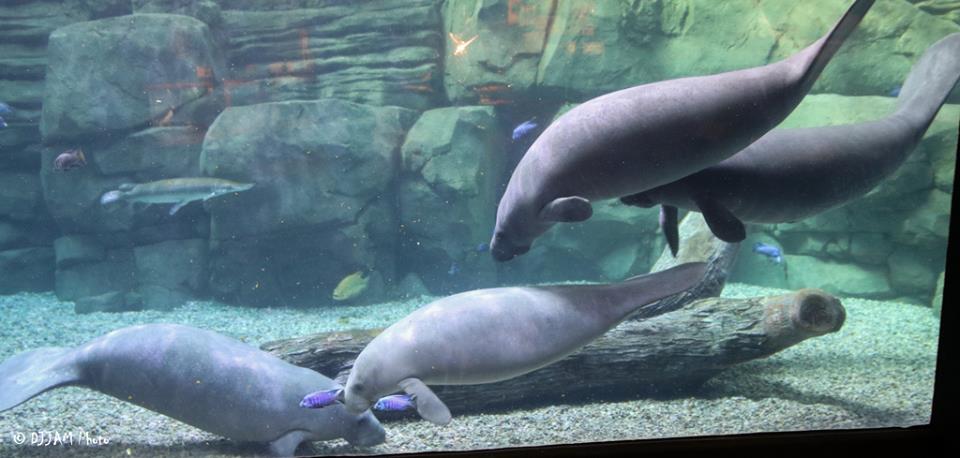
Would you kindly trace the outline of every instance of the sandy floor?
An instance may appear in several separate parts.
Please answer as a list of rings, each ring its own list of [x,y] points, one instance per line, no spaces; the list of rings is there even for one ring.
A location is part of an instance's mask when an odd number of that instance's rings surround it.
[[[321,454],[355,454],[468,449],[578,442],[817,429],[838,429],[913,425],[929,423],[939,323],[928,308],[904,304],[850,299],[843,301],[848,315],[842,331],[812,339],[765,359],[742,364],[714,378],[693,396],[661,400],[636,399],[592,404],[551,405],[529,410],[456,417],[450,425],[441,428],[423,421],[402,420],[386,423],[388,443],[368,449],[354,448],[342,441],[318,442],[302,452]],[[251,456],[259,449],[236,444],[127,403],[83,388],[65,388],[49,392],[0,415],[0,456],[130,456]],[[275,339],[335,329],[387,325],[423,304],[424,300],[364,307],[340,307],[317,310],[247,309],[197,301],[172,312],[75,315],[71,303],[59,303],[52,294],[24,294],[0,297],[0,359],[38,346],[75,345],[119,327],[148,322],[177,322],[214,330],[256,344]],[[72,435],[72,445],[30,445],[33,433]],[[731,283],[723,295],[737,297],[772,294],[779,291]]]

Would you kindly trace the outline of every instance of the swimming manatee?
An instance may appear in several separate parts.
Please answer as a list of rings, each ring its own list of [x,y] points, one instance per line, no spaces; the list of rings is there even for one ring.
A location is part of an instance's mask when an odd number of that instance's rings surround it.
[[[360,352],[350,372],[343,391],[328,390],[324,393],[306,393],[305,405],[317,407],[311,400],[323,397],[332,403],[336,394],[350,412],[365,412],[383,396],[401,390],[412,397],[418,413],[426,420],[442,425],[451,421],[451,412],[427,385],[459,385],[497,382],[528,373],[562,359],[607,332],[643,306],[684,291],[700,283],[706,270],[706,263],[688,263],[659,272],[636,277],[614,284],[495,288],[470,291],[440,299],[415,311],[380,333]]]
[[[154,411],[207,431],[238,441],[268,443],[270,454],[290,457],[301,442],[342,438],[355,445],[372,446],[383,442],[386,434],[377,419],[367,410],[349,414],[342,405],[320,410],[303,409],[298,406],[303,394],[320,386],[332,389],[340,386],[315,371],[290,364],[264,351],[217,333],[178,324],[149,324],[118,329],[75,348],[47,347],[18,354],[0,364],[0,411],[10,409],[48,390],[63,386],[84,386]]]
[[[638,193],[676,180],[726,159],[755,141],[786,118],[804,97],[827,64],[873,4],[873,0],[857,0],[827,35],[789,58],[764,66],[706,76],[690,77],[646,84],[606,94],[583,103],[558,118],[537,138],[514,170],[497,210],[496,225],[490,246],[493,258],[502,263],[528,251],[533,241],[556,223],[584,221],[592,215],[591,200],[618,198]],[[746,233],[734,231],[717,235],[726,242],[740,242]],[[666,215],[667,219],[676,219],[676,215]]]
[[[775,129],[732,157],[682,179],[621,199],[626,204],[644,207],[660,204],[667,208],[683,208],[701,212],[711,229],[716,235],[743,230],[743,221],[758,223],[786,223],[804,219],[863,196],[900,167],[917,145],[960,78],[960,33],[954,33],[931,45],[912,68],[899,93],[896,110],[885,118],[870,122],[813,128]],[[675,228],[665,227],[663,233],[670,233]]]

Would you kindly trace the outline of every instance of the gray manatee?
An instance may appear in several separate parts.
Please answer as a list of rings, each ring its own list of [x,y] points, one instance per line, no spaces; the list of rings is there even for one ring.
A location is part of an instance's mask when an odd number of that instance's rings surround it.
[[[46,347],[18,354],[0,364],[0,411],[10,409],[50,389],[69,385],[84,386],[154,411],[207,431],[238,441],[268,443],[270,453],[290,457],[301,442],[342,438],[355,445],[370,446],[384,442],[386,432],[369,410],[351,414],[341,406],[318,410],[299,408],[299,402],[304,393],[321,386],[332,388],[339,386],[330,379],[314,371],[290,364],[268,353],[234,339],[213,332],[177,324],[148,324],[116,330],[75,348]]]
[[[446,425],[452,418],[448,409],[426,384],[453,385],[489,383],[509,379],[535,370],[562,359],[602,335],[639,309],[666,297],[685,291],[701,282],[707,269],[705,263],[688,263],[662,271],[611,284],[527,287],[510,287],[474,290],[442,298],[415,311],[377,335],[359,354],[349,374],[345,388],[339,395],[350,412],[364,412],[382,396],[401,390],[412,396],[418,412],[425,420]]]
[[[774,129],[733,157],[679,180],[621,199],[626,204],[645,207],[661,204],[666,208],[684,208],[701,212],[712,231],[717,235],[743,229],[743,221],[758,223],[783,223],[801,220],[861,197],[898,169],[917,145],[960,78],[960,33],[954,33],[931,45],[912,68],[899,93],[896,110],[882,119],[854,124],[808,128]],[[676,227],[664,226],[664,233],[676,232]],[[661,221],[668,225],[676,222]]]
[[[556,119],[533,143],[515,169],[499,204],[490,251],[495,260],[503,262],[528,251],[534,240],[558,222],[576,222],[588,219],[592,214],[591,200],[618,198],[638,193],[676,180],[726,159],[755,141],[786,118],[804,97],[827,64],[873,4],[873,0],[857,0],[827,35],[789,58],[768,65],[713,75],[683,78],[646,84],[606,94],[583,103]],[[745,232],[720,235],[723,241],[737,242],[745,238]]]

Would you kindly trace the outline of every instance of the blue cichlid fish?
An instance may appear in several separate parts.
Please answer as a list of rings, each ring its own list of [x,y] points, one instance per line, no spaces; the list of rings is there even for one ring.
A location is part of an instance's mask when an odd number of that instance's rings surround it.
[[[190,178],[174,178],[138,184],[122,184],[118,189],[104,193],[100,200],[102,205],[121,200],[151,204],[158,203],[175,203],[168,214],[173,215],[184,206],[193,201],[201,200],[205,201],[218,196],[247,190],[253,187],[253,183],[241,183],[223,179],[204,177],[192,177]]]
[[[300,402],[299,406],[305,408],[321,408],[326,407],[343,400],[343,388],[338,388],[336,389],[324,390],[311,393],[305,396]]]
[[[1,115],[0,118],[0,128],[4,128],[8,126],[8,125],[2,117]]]
[[[779,264],[782,262],[782,252],[778,247],[760,242],[754,243],[753,251],[762,255],[766,256],[774,262],[774,263]]]
[[[13,109],[7,104],[3,102],[0,102],[0,115],[9,115],[13,113]]]
[[[343,403],[344,395],[342,387],[334,389],[324,390],[311,393],[307,395],[300,401],[299,406],[303,408],[310,408],[314,409],[327,407],[338,402]],[[416,405],[413,397],[405,394],[383,396],[374,405],[372,409],[382,411],[402,411],[414,408]]]
[[[404,394],[399,394],[381,397],[373,406],[373,410],[384,411],[402,411],[412,409],[416,407],[416,404],[412,396]]]
[[[536,129],[539,125],[534,121],[535,117],[529,120],[522,123],[515,128],[512,133],[512,140],[517,141],[529,134]]]
[[[489,244],[487,243],[481,243],[476,246],[475,251],[478,253],[483,253],[489,251]]]

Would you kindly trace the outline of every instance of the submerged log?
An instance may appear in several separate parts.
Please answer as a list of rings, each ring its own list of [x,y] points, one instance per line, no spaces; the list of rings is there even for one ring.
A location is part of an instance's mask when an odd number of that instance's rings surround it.
[[[839,330],[845,320],[845,311],[838,299],[820,290],[807,289],[784,295],[744,299],[722,298],[706,298],[687,304],[680,309],[644,320],[627,320],[597,340],[558,362],[525,375],[501,382],[477,385],[431,386],[454,414],[524,406],[540,403],[566,403],[591,400],[597,397],[670,394],[694,388],[726,368],[739,363],[768,356],[806,339]],[[288,361],[343,380],[353,360],[378,331],[360,331],[327,333],[266,343],[261,347]]]

